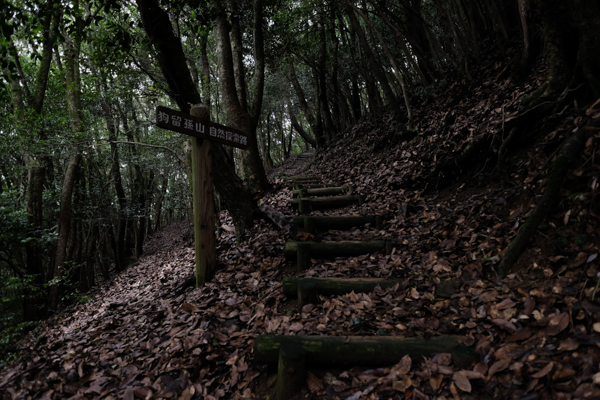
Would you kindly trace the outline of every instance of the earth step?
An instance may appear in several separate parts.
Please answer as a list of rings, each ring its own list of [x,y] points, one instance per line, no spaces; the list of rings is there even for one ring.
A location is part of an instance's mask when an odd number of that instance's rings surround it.
[[[332,196],[348,194],[352,192],[353,188],[349,186],[342,186],[340,187],[318,188],[314,188],[298,189],[293,191],[293,197],[309,197],[313,196],[317,197],[322,196]]]
[[[383,216],[379,215],[373,216],[332,216],[328,217],[306,216],[297,216],[293,218],[293,222],[307,232],[315,234],[316,230],[328,230],[332,229],[339,230],[347,230],[352,228],[370,224],[378,229],[381,229],[383,224]]]
[[[388,254],[390,253],[394,244],[390,241],[371,241],[367,242],[353,241],[325,242],[316,242],[308,241],[306,242],[286,242],[284,248],[284,255],[286,259],[291,260],[296,258],[299,269],[307,269],[310,265],[310,258],[324,258],[349,257],[384,251]]]
[[[365,195],[352,195],[350,196],[338,196],[314,198],[299,198],[293,199],[292,204],[293,207],[298,207],[300,213],[303,214],[316,210],[337,208],[341,208],[355,204],[361,206],[365,200]]]
[[[454,363],[460,368],[467,368],[478,359],[475,349],[462,345],[466,337],[448,335],[431,337],[427,339],[420,337],[407,338],[395,336],[313,336],[295,335],[291,336],[283,335],[259,335],[255,338],[254,353],[254,361],[258,364],[273,364],[279,361],[279,349],[284,345],[300,345],[304,349],[306,364],[320,366],[324,365],[335,366],[372,366],[393,365],[399,362],[403,356],[408,355],[414,360],[419,360],[423,357],[429,357],[438,353],[451,353]]]
[[[299,283],[314,283],[316,286],[316,293],[322,295],[343,295],[353,291],[356,293],[370,293],[378,286],[384,289],[392,287],[401,282],[399,280],[375,278],[316,278],[284,277],[282,286],[284,295],[291,298],[296,298],[300,290]]]

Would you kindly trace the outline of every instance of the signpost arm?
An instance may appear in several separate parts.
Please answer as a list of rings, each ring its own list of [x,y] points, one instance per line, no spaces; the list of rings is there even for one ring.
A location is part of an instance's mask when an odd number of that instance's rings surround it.
[[[216,266],[215,210],[213,192],[211,142],[193,136],[192,141],[192,169],[194,224],[195,257],[196,265],[196,287],[201,286],[212,278],[215,272]],[[206,105],[198,104],[191,108],[190,114],[208,121],[210,117],[210,110]]]

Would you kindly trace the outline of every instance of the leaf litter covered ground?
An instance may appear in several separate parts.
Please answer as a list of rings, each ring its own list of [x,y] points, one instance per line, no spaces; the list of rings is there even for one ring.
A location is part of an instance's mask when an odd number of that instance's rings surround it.
[[[396,365],[348,366],[327,370],[310,365],[302,398],[325,399],[449,399],[453,398],[582,399],[600,398],[600,340],[599,265],[598,144],[600,133],[591,130],[584,153],[570,171],[560,202],[517,262],[521,270],[500,281],[493,268],[540,196],[552,158],[563,139],[585,122],[585,112],[570,111],[551,124],[542,125],[536,139],[527,148],[511,153],[506,174],[494,171],[494,157],[484,154],[471,168],[454,171],[442,186],[437,167],[461,152],[480,135],[491,132],[498,136],[492,144],[497,149],[505,136],[501,126],[516,115],[520,99],[539,83],[538,76],[518,86],[508,77],[496,80],[501,67],[480,70],[481,82],[468,94],[457,84],[433,94],[414,107],[419,137],[395,145],[393,135],[401,131],[391,117],[368,118],[344,132],[339,142],[319,155],[303,174],[320,176],[325,183],[349,184],[368,198],[364,205],[314,214],[382,214],[387,218],[382,230],[367,228],[320,233],[318,241],[389,239],[397,243],[391,255],[375,254],[331,260],[312,260],[312,267],[302,275],[324,277],[376,277],[400,279],[401,283],[392,289],[319,298],[322,302],[297,309],[295,301],[282,295],[282,276],[297,274],[294,266],[282,258],[286,234],[262,218],[237,247],[231,219],[223,212],[219,240],[219,270],[213,282],[200,289],[193,288],[194,253],[191,226],[182,222],[166,227],[144,246],[146,255],[106,285],[91,292],[89,302],[75,306],[49,320],[23,341],[20,359],[0,374],[0,392],[3,398],[115,398],[232,399],[273,397],[276,367],[255,365],[252,352],[254,337],[259,334],[314,335],[424,336],[459,335],[479,353],[479,361],[465,365],[444,353],[421,359],[401,358]],[[271,177],[276,189],[262,200],[285,214],[292,215],[291,194],[277,175],[287,171],[284,167]],[[301,169],[291,159],[287,168]]]

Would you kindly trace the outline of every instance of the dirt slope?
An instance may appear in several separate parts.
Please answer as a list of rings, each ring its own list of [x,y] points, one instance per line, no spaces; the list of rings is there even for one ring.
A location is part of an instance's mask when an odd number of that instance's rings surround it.
[[[324,182],[354,184],[357,192],[368,196],[365,204],[322,214],[384,214],[387,219],[381,231],[371,228],[326,232],[318,240],[386,238],[396,243],[393,253],[315,261],[306,276],[383,277],[401,278],[402,283],[391,289],[321,298],[322,302],[299,309],[281,291],[281,278],[294,270],[281,254],[287,235],[265,220],[259,220],[240,247],[236,247],[231,220],[223,213],[218,247],[220,267],[215,280],[199,290],[190,286],[194,255],[189,225],[180,222],[164,229],[146,244],[146,255],[110,283],[90,294],[89,302],[71,308],[47,322],[22,343],[22,357],[0,375],[1,398],[137,398],[222,399],[265,398],[273,393],[275,368],[254,364],[252,350],[255,335],[269,333],[282,334],[426,336],[460,335],[479,352],[480,362],[459,366],[448,353],[421,359],[402,358],[396,365],[380,365],[370,369],[351,367],[336,370],[310,369],[305,390],[299,396],[317,399],[379,399],[508,398],[514,399],[593,398],[600,396],[600,333],[600,306],[597,302],[599,237],[598,170],[597,154],[600,133],[590,130],[586,147],[569,174],[561,200],[517,264],[522,270],[499,281],[493,268],[542,193],[549,165],[563,139],[586,121],[585,111],[567,110],[561,116],[536,125],[537,132],[525,148],[511,150],[504,171],[495,171],[493,153],[483,150],[473,153],[472,162],[454,170],[440,169],[482,135],[494,131],[492,148],[498,150],[506,134],[501,127],[516,115],[520,98],[537,85],[537,74],[529,82],[514,84],[508,76],[496,80],[502,64],[475,73],[481,80],[469,90],[457,84],[445,87],[415,105],[419,137],[395,144],[394,133],[406,135],[388,116],[370,118],[344,132],[340,142],[318,155],[307,171],[290,162],[294,170],[321,176]],[[276,189],[262,200],[291,216],[291,193],[276,175],[271,176]]]

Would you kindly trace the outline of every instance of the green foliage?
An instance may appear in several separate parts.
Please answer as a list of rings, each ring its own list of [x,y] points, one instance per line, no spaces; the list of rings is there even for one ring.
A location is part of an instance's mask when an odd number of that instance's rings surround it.
[[[14,190],[6,190],[0,194],[0,247],[5,248],[9,248],[20,243],[23,243],[28,240],[27,214],[25,208],[17,203],[19,194]]]
[[[32,330],[38,326],[39,322],[23,322],[17,325],[9,327],[0,331],[0,369],[5,367],[17,359],[16,346],[26,333]]]
[[[15,346],[25,333],[37,326],[37,322],[22,322],[22,306],[25,291],[31,294],[39,294],[41,289],[35,284],[35,276],[29,275],[23,275],[23,277],[11,276],[9,277],[3,276],[0,285],[0,368],[15,358]]]

